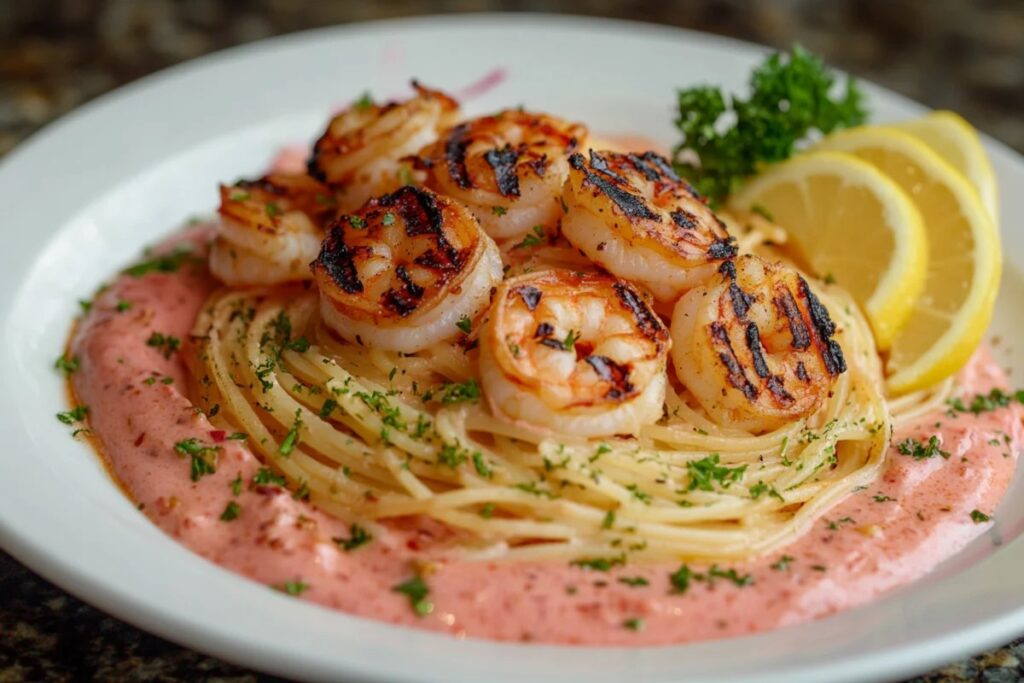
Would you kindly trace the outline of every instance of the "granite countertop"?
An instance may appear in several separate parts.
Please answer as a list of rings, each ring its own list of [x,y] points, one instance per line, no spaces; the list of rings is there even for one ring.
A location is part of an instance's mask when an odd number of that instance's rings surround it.
[[[0,156],[43,125],[96,96],[166,66],[219,49],[273,35],[319,26],[420,13],[487,10],[557,11],[619,17],[677,25],[781,47],[798,41],[836,66],[935,107],[956,109],[982,130],[1024,153],[1024,28],[1024,1],[1003,0],[969,3],[958,0],[900,0],[865,2],[854,0],[784,0],[750,3],[739,0],[695,0],[684,3],[619,0],[396,0],[388,3],[281,0],[234,2],[226,0],[54,0],[50,2],[0,2]],[[46,582],[0,551],[0,683],[27,680],[66,681],[274,681],[267,677],[179,647],[101,613]],[[1024,641],[1017,642],[922,677],[917,681],[1024,681]]]

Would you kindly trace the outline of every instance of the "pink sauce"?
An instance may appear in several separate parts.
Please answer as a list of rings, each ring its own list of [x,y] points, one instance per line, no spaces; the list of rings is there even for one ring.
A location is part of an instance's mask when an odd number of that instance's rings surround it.
[[[672,594],[668,576],[679,565],[629,566],[605,573],[559,564],[512,564],[439,561],[427,579],[434,611],[418,618],[406,598],[391,588],[413,576],[412,561],[432,558],[431,549],[445,533],[434,524],[394,523],[387,534],[348,554],[330,539],[349,536],[347,527],[279,488],[247,486],[261,464],[242,444],[225,440],[216,473],[191,482],[188,460],[175,453],[174,443],[193,436],[208,444],[223,438],[186,397],[187,373],[179,353],[168,359],[145,342],[154,330],[186,339],[196,315],[214,284],[202,267],[185,267],[176,273],[121,278],[98,298],[72,343],[82,366],[72,378],[80,402],[91,407],[90,422],[114,473],[149,518],[172,537],[209,560],[266,585],[300,580],[310,587],[299,597],[358,615],[467,637],[583,644],[666,644],[739,635],[804,621],[856,606],[925,574],[992,525],[971,520],[972,509],[992,515],[1012,478],[1023,429],[1019,405],[979,415],[931,415],[897,433],[894,440],[938,434],[951,457],[919,460],[892,452],[882,478],[826,514],[803,538],[776,555],[733,567],[754,580],[743,588],[728,581],[692,582],[686,594]],[[1006,377],[983,349],[962,373],[961,383],[969,396],[1004,384]],[[241,506],[241,515],[230,523],[219,519],[230,500]],[[616,581],[620,577],[645,577],[650,585],[634,588]],[[229,485],[239,475],[247,484],[236,498]],[[645,627],[636,631],[623,626],[630,619],[642,619]],[[784,555],[793,558],[786,569],[771,568]],[[119,299],[134,302],[130,311],[116,312]],[[194,230],[187,238],[201,243],[205,233]],[[146,379],[172,377],[171,384]]]

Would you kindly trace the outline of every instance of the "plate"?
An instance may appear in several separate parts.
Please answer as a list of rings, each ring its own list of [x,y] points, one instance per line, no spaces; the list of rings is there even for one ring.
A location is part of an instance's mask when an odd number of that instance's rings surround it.
[[[467,641],[351,617],[287,598],[208,563],[161,533],[120,493],[87,447],[74,441],[53,414],[64,407],[63,384],[52,370],[80,298],[87,298],[101,281],[192,215],[211,212],[216,200],[215,182],[260,170],[282,144],[309,142],[334,108],[369,89],[381,97],[404,93],[410,77],[457,92],[487,77],[498,84],[465,102],[470,115],[520,103],[588,122],[597,132],[640,132],[671,145],[674,88],[705,82],[738,90],[765,51],[745,44],[667,28],[601,20],[522,15],[475,15],[362,24],[293,35],[223,52],[152,76],[83,107],[20,146],[0,166],[0,205],[5,208],[0,288],[8,293],[0,306],[0,423],[4,447],[0,455],[0,539],[5,549],[41,575],[96,606],[163,637],[246,666],[297,678],[356,681],[457,682],[566,681],[835,681],[901,677],[1008,640],[1024,631],[1024,487],[1019,476],[1000,510],[996,528],[925,579],[865,607],[818,621],[741,639],[670,647],[602,649]],[[1008,266],[993,333],[1008,341],[1024,337],[1024,285],[1016,272],[1024,266],[1024,231],[1003,233]],[[986,140],[1003,189],[1003,225],[1024,224],[1024,174],[1024,160],[996,142]],[[874,118],[881,121],[918,114],[922,107],[869,85]],[[1002,346],[1005,361],[1023,369],[1022,350]]]

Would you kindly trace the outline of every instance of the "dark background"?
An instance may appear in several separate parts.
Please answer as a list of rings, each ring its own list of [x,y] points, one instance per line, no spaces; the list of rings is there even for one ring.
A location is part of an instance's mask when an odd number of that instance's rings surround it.
[[[780,48],[799,42],[838,67],[937,108],[956,109],[983,131],[1024,152],[1024,0],[823,0],[646,2],[623,0],[398,0],[391,2],[316,2],[309,0],[265,0],[230,2],[226,0],[51,0],[0,0],[0,157],[41,126],[94,97],[164,67],[223,48],[274,35],[327,25],[417,14],[482,11],[550,11],[608,16],[668,24],[744,39]],[[0,551],[0,683],[25,680],[68,681],[264,681],[273,680],[185,650],[105,616],[40,579]],[[917,680],[1006,682],[1024,680],[1024,640],[952,666]]]

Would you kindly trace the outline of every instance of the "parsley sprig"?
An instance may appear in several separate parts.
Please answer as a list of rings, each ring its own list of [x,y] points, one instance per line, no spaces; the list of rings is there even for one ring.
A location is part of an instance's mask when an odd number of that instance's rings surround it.
[[[720,203],[763,165],[783,161],[792,155],[798,143],[812,131],[824,133],[863,123],[867,115],[860,89],[852,79],[847,78],[841,90],[835,94],[835,78],[820,60],[799,46],[794,46],[788,54],[777,53],[767,58],[750,76],[750,97],[728,96],[715,86],[694,87],[679,91],[677,127],[684,137],[674,151],[674,167],[714,203]],[[724,119],[732,121],[728,127],[721,126]]]

